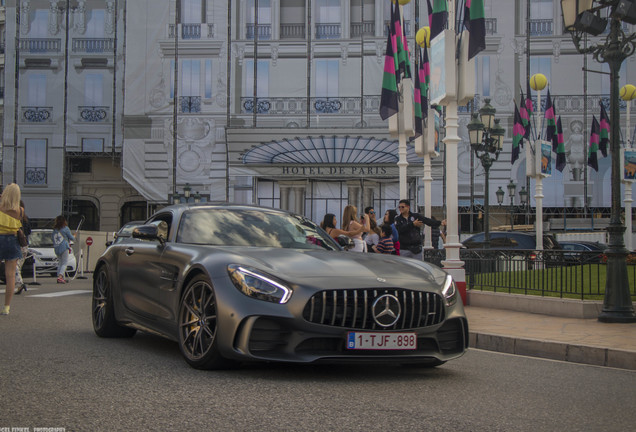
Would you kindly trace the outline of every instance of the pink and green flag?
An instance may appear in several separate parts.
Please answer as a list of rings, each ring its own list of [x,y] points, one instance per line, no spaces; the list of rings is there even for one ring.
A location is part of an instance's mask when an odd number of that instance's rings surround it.
[[[561,116],[559,116],[557,120],[557,134],[556,165],[556,169],[562,172],[566,165],[566,153],[565,149],[563,131],[562,127]]]
[[[524,129],[524,133],[523,138],[529,140],[530,138],[531,125],[530,124],[530,116],[527,107],[526,100],[524,96],[522,89],[521,92],[521,98],[520,102],[519,111],[521,119]],[[530,103],[531,105],[531,100]]]
[[[590,136],[588,155],[587,161],[587,165],[593,169],[598,172],[598,159],[597,154],[599,147],[599,133],[600,127],[598,122],[595,116],[593,116],[592,126]]]
[[[511,163],[513,163],[519,158],[520,152],[520,146],[522,146],[525,129],[523,125],[522,118],[519,110],[515,102],[514,122],[513,126],[512,143],[512,148]]]
[[[429,17],[430,35],[430,40],[432,40],[447,27],[448,17],[448,11],[447,0],[433,0],[433,4],[431,6],[431,0],[427,0],[427,4]]]
[[[555,112],[551,97],[549,88],[548,87],[547,96],[545,110],[546,128],[546,140],[552,142],[552,149],[556,152],[557,143],[556,132],[556,119]]]
[[[401,23],[401,17],[399,4],[396,1],[392,8],[392,22],[396,44],[395,46],[396,50],[395,54],[397,58],[396,67],[396,73],[399,82],[401,78],[411,78],[410,58],[406,36],[403,31]]]
[[[385,60],[382,84],[380,108],[380,117],[385,120],[397,113],[399,108],[398,103],[398,96],[395,60],[393,51],[392,34],[390,29],[387,41],[387,45],[385,55]]]
[[[607,157],[607,152],[609,140],[610,132],[610,125],[609,118],[602,102],[603,101],[599,102],[601,108],[600,121],[599,144],[599,148],[603,156],[603,157]]]
[[[469,40],[468,61],[486,48],[485,12],[484,4],[484,0],[466,0],[464,12],[464,24],[469,33]]]

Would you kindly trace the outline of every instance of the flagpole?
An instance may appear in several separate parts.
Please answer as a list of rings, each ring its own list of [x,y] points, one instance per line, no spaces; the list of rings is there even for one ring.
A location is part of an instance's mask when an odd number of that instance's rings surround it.
[[[632,217],[632,205],[633,201],[632,194],[632,181],[628,181],[624,180],[624,194],[625,216],[625,224],[626,228],[625,243],[627,250],[631,252],[633,250]],[[627,94],[626,90],[623,99],[626,103],[626,117],[625,150],[630,150],[633,148],[633,144],[630,139],[630,112],[632,95]],[[624,86],[623,89],[627,88],[629,86]]]
[[[543,123],[541,103],[541,87],[537,91],[538,117],[540,119],[539,138],[535,143],[535,156],[537,159],[536,166],[540,170],[536,172],[535,181],[535,191],[536,213],[535,226],[536,224],[536,250],[543,251],[543,214],[542,201],[544,196],[543,191],[541,171],[542,147],[541,135],[543,130]]]

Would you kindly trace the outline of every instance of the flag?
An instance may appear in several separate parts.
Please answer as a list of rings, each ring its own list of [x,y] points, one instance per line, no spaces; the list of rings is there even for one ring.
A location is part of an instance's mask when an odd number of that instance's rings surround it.
[[[428,91],[430,87],[430,64],[428,54],[428,50],[426,46],[424,46],[421,51],[422,55],[421,58],[422,58],[420,74],[421,86],[421,92],[423,111],[423,118],[426,119],[428,114]]]
[[[410,138],[411,141],[423,135],[423,111],[421,91],[421,78],[423,74],[421,72],[422,68],[421,63],[423,62],[416,57],[415,67],[418,72],[415,77],[414,100],[415,133],[413,137]]]
[[[547,121],[546,130],[546,140],[552,142],[552,149],[556,152],[557,143],[556,140],[556,129],[555,112],[550,94],[549,88],[548,87],[545,109],[545,113],[544,117]]]
[[[407,78],[411,78],[410,59],[408,48],[407,40],[402,29],[399,3],[395,2],[392,6],[392,21],[394,33],[394,37],[396,42],[396,52],[393,54],[397,56],[396,69],[396,73],[398,76],[398,83],[402,77]]]
[[[603,157],[607,157],[607,147],[609,142],[610,126],[609,119],[604,106],[602,102],[599,102],[601,108],[600,121],[599,144],[599,148],[603,156]]]
[[[531,131],[530,122],[530,116],[527,107],[527,103],[522,90],[521,91],[521,97],[519,111],[523,126],[524,126],[524,134],[523,138],[530,140],[530,129]],[[531,105],[531,100],[530,103]]]
[[[469,40],[468,61],[486,48],[485,35],[486,37],[485,24],[485,15],[484,0],[466,0],[464,14],[464,24],[469,33]]]
[[[447,27],[448,13],[447,0],[433,0],[433,4],[431,7],[431,0],[427,0],[428,12],[429,16],[430,36],[431,41],[440,33]]]
[[[590,136],[587,165],[593,169],[598,172],[598,163],[597,152],[599,148],[599,133],[600,127],[598,122],[595,116],[593,116],[592,127]]]
[[[513,132],[512,137],[513,139],[512,144],[512,148],[511,163],[514,163],[519,157],[520,151],[520,147],[523,141],[523,137],[525,130],[519,110],[515,102],[514,122],[513,127]]]
[[[531,95],[531,90],[530,83],[528,80],[527,85],[527,92],[526,107],[528,114],[529,118],[532,118],[533,112],[534,114],[534,109],[532,100]]]
[[[556,169],[562,172],[566,165],[566,155],[564,142],[563,131],[562,127],[561,116],[559,116],[557,122],[556,127],[557,131],[556,137],[557,135],[556,164]]]
[[[386,49],[384,70],[382,84],[380,108],[380,117],[385,120],[398,112],[398,96],[396,75],[395,60],[393,50],[392,35],[390,29],[387,41],[387,45]]]
[[[633,147],[635,142],[636,136],[636,125],[632,134],[631,143],[630,141],[630,146]]]

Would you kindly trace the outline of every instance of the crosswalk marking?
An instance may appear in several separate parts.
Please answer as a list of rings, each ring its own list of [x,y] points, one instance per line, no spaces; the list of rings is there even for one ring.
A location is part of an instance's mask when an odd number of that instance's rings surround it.
[[[72,295],[83,294],[87,294],[93,292],[90,290],[70,290],[68,291],[64,291],[42,294],[31,295],[28,297],[59,297]]]

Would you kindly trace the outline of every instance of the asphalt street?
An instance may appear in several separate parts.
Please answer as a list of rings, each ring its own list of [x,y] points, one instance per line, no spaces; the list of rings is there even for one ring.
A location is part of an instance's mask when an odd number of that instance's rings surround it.
[[[432,370],[394,366],[331,366],[252,364],[225,371],[200,371],[190,368],[182,359],[177,344],[152,335],[138,333],[133,339],[100,339],[93,333],[90,314],[90,280],[77,280],[67,285],[43,284],[15,297],[10,315],[0,317],[0,428],[62,428],[66,431],[184,431],[300,430],[305,431],[446,431],[453,430],[494,431],[631,430],[636,422],[635,402],[636,372],[488,352],[472,349],[463,357]]]

